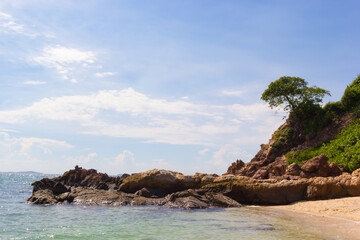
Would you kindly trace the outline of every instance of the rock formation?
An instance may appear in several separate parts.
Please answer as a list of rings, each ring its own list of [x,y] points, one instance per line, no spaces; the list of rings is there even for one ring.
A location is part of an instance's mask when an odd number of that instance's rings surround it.
[[[331,123],[315,135],[311,133],[304,134],[304,127],[296,120],[291,117],[274,132],[268,144],[262,144],[260,150],[248,164],[240,160],[238,160],[230,165],[226,173],[227,174],[231,174],[250,177],[257,179],[266,179],[270,178],[277,179],[292,179],[317,177],[339,176],[344,170],[332,163],[327,163],[327,159],[326,156],[320,156],[310,161],[302,167],[297,166],[294,164],[287,167],[287,160],[285,154],[291,151],[302,151],[306,149],[311,148],[335,138],[340,132],[344,128],[354,121],[354,118],[350,115],[343,115]],[[306,166],[316,164],[321,165],[317,171],[309,171]]]
[[[218,207],[239,207],[243,204],[288,204],[296,201],[335,198],[353,196],[360,196],[360,169],[351,173],[343,173],[339,176],[325,177],[310,177],[314,174],[336,175],[339,170],[332,165],[327,163],[325,156],[321,156],[299,165],[290,165],[285,171],[287,175],[295,174],[294,179],[256,179],[244,176],[226,175],[221,176],[205,174],[186,175],[176,172],[155,169],[146,172],[129,175],[122,177],[103,177],[107,175],[91,170],[82,169],[78,167],[65,173],[61,176],[51,179],[45,178],[33,183],[33,195],[28,199],[28,203],[49,205],[58,204],[69,204],[108,205],[118,206],[123,205],[153,205],[184,208],[190,209],[195,208]],[[101,186],[105,185],[113,187],[106,190]],[[301,178],[297,175],[305,175],[312,178]],[[85,179],[93,179],[85,182]]]

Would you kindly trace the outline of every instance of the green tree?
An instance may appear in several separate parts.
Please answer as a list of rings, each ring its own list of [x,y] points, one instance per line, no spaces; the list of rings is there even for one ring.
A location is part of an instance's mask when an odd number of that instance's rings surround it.
[[[303,106],[307,105],[319,105],[325,95],[330,95],[329,91],[320,88],[315,86],[311,87],[307,87],[308,83],[304,79],[297,77],[284,76],[271,83],[268,87],[263,93],[261,99],[269,103],[271,108],[282,106],[285,111],[289,111],[290,113],[295,112]]]

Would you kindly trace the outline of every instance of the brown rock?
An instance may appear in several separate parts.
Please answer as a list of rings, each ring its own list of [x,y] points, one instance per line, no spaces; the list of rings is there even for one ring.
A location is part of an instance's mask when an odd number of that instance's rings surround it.
[[[242,160],[237,160],[236,162],[232,163],[230,167],[228,169],[226,173],[227,174],[235,174],[246,165],[245,164]]]
[[[329,176],[338,176],[342,174],[343,172],[343,171],[339,166],[338,167],[335,163],[331,162],[329,164],[330,171],[329,172]]]
[[[317,171],[322,168],[324,168],[324,166],[328,166],[327,162],[328,160],[328,159],[324,154],[320,154],[322,155],[318,156],[306,161],[300,165],[301,170],[305,172],[312,173]]]
[[[269,171],[266,169],[260,169],[258,170],[257,170],[255,174],[254,173],[253,178],[258,179],[264,179],[268,178],[269,174]]]
[[[299,176],[300,174],[301,169],[299,165],[297,163],[293,163],[289,165],[286,169],[286,170],[285,174],[293,176]]]
[[[154,169],[146,172],[134,174],[124,179],[122,183],[119,188],[119,191],[130,193],[134,193],[142,188],[146,188],[161,189],[168,193],[172,193],[190,188],[198,188],[201,184],[201,177],[196,175],[192,176],[184,175],[180,173],[171,171]]]
[[[32,183],[33,188],[33,192],[40,191],[38,190],[43,190],[47,189],[50,190],[56,195],[69,191],[70,190],[61,183],[48,178],[44,178],[44,179]]]
[[[230,198],[220,193],[207,192],[204,190],[196,189],[198,190],[189,189],[184,191],[179,192],[168,195],[165,199],[166,203],[165,206],[189,209],[199,208],[216,207],[241,207],[242,205]]]
[[[58,201],[58,200],[50,189],[41,189],[36,191],[32,193],[32,195],[27,201],[33,204],[44,205],[53,205],[57,203]]]
[[[304,128],[300,121],[291,114],[285,123],[276,130],[267,144],[262,144],[260,150],[249,163],[243,164],[240,162],[233,163],[228,169],[227,174],[231,174],[250,177],[262,177],[264,173],[263,169],[267,169],[269,173],[268,178],[278,179],[283,177],[284,175],[291,176],[299,176],[307,178],[318,176],[335,176],[339,175],[339,170],[344,171],[343,169],[329,165],[323,165],[324,156],[318,159],[321,166],[316,166],[316,163],[309,163],[303,166],[303,170],[300,172],[294,171],[290,174],[286,174],[286,165],[271,165],[274,161],[276,162],[278,158],[282,158],[288,152],[302,151],[319,145],[323,143],[334,139],[340,132],[344,128],[354,121],[354,117],[349,114],[345,114],[325,127],[315,135],[310,133],[308,134],[304,134]]]
[[[134,193],[136,196],[140,196],[150,198],[156,198],[165,197],[167,194],[164,190],[160,189],[147,188],[143,188]]]

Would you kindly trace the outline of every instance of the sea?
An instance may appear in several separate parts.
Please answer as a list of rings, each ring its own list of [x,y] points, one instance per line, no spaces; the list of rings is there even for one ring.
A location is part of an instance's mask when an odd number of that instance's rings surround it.
[[[241,208],[215,208],[196,210],[187,210],[153,206],[120,206],[116,207],[108,206],[63,205],[47,206],[39,206],[26,203],[27,198],[31,196],[32,190],[31,183],[45,177],[54,177],[54,175],[48,175],[32,173],[0,173],[0,239],[129,239],[203,239],[207,240],[248,239],[276,240],[283,239],[301,240],[312,239],[331,239],[316,228],[303,224],[290,215],[285,215],[275,212],[263,210],[255,205]]]

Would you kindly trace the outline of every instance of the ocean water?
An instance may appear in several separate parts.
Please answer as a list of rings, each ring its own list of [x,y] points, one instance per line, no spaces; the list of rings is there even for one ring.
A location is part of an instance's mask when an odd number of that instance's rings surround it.
[[[288,216],[284,217],[278,214],[267,211],[260,210],[254,207],[224,209],[186,210],[150,206],[134,207],[130,206],[122,207],[89,206],[75,205],[39,206],[24,203],[31,194],[32,190],[31,183],[49,175],[8,173],[0,173],[0,239],[127,239],[219,239],[223,240],[230,239],[261,239],[265,240],[276,239],[329,239],[318,232],[295,221]]]

